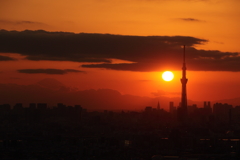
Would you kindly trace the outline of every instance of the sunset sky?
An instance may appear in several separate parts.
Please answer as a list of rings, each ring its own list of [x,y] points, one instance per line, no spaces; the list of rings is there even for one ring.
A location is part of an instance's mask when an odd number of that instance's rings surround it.
[[[153,97],[159,96],[180,97],[181,87],[180,83],[183,51],[182,45],[186,45],[186,61],[188,82],[187,86],[188,98],[197,101],[209,101],[236,98],[240,97],[240,0],[87,0],[0,0],[0,47],[0,84],[11,83],[21,85],[30,85],[46,78],[53,78],[66,85],[81,90],[106,88],[116,90],[123,94]],[[176,75],[172,81],[166,82],[162,80],[161,75],[166,70],[172,71]]]

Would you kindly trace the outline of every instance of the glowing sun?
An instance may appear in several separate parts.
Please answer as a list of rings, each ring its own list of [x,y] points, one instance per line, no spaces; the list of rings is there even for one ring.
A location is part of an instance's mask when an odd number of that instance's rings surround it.
[[[170,71],[165,71],[164,73],[163,71],[162,77],[164,81],[170,81],[174,78],[174,74]]]

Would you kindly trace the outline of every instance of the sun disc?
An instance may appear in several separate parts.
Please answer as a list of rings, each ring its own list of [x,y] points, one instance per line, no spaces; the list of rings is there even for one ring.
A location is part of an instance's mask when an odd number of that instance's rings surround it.
[[[170,71],[165,71],[162,75],[163,80],[166,81],[170,81],[174,78],[174,74]]]

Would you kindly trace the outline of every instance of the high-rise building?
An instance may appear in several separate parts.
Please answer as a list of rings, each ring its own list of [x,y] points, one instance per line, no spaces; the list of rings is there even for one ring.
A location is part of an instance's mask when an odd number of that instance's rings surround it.
[[[170,102],[169,105],[169,111],[171,114],[175,114],[176,112],[176,107],[174,107],[174,102]]]
[[[36,103],[30,103],[29,105],[29,109],[36,109]]]
[[[158,100],[157,110],[160,110],[160,104]]]
[[[208,107],[211,108],[211,104],[209,100],[208,103]]]
[[[179,120],[183,122],[184,121],[186,120],[188,116],[187,101],[187,92],[186,87],[188,80],[186,77],[186,69],[187,71],[185,60],[185,44],[183,47],[184,51],[183,49],[183,59],[182,74],[181,82],[182,84],[182,91],[181,100],[181,104],[178,109],[178,116]]]
[[[48,109],[47,108],[47,103],[37,103],[37,109],[44,110]]]
[[[232,117],[232,112],[233,106],[226,103],[225,104],[219,103],[215,103],[213,106],[213,113],[215,116],[217,121],[223,122],[227,122],[231,121]]]
[[[204,108],[204,114],[208,116],[211,114],[212,114],[212,110],[210,101],[206,102],[208,101],[204,101],[204,105],[203,110]]]
[[[145,106],[145,113],[151,113],[153,109],[152,108],[151,106],[147,106],[146,108]]]

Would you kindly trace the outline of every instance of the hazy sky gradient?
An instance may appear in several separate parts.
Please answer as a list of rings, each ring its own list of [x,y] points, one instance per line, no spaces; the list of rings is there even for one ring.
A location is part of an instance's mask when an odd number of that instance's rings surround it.
[[[0,59],[1,75],[0,84],[13,83],[24,85],[35,83],[45,78],[54,78],[67,85],[76,87],[80,90],[106,88],[118,90],[123,94],[130,94],[144,96],[152,96],[160,90],[168,96],[179,96],[181,89],[180,80],[181,76],[182,44],[187,45],[186,50],[187,58],[188,98],[195,100],[213,100],[240,97],[240,72],[240,50],[239,46],[240,36],[240,1],[236,0],[121,0],[90,0],[86,1],[80,0],[54,0],[50,1],[44,0],[0,0],[0,29],[6,30],[1,32],[0,43]],[[165,70],[173,70],[176,78],[170,82],[164,82],[161,78],[161,73]],[[23,31],[27,30],[42,30],[44,31]],[[18,32],[8,32],[14,29]]]

